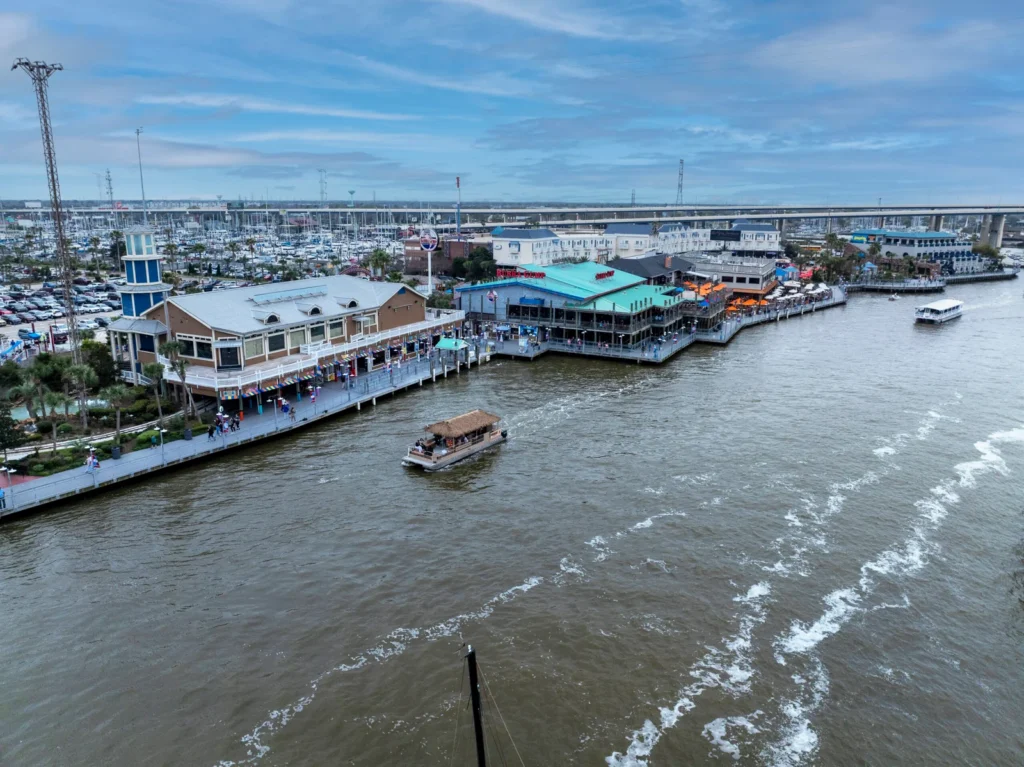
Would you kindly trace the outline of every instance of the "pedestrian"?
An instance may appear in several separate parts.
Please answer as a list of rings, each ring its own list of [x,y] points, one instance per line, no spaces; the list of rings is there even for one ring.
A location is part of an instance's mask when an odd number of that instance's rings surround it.
[[[208,441],[213,441],[215,438],[216,429],[215,424],[211,423],[208,428]]]
[[[5,493],[1,487],[0,489],[0,510],[6,509],[6,500]]]
[[[155,435],[151,435],[150,441],[151,445],[150,444],[151,449],[155,449],[156,448],[158,444],[158,440],[157,435],[153,434]]]
[[[296,422],[296,409],[293,405],[289,410],[289,417],[291,422]]]

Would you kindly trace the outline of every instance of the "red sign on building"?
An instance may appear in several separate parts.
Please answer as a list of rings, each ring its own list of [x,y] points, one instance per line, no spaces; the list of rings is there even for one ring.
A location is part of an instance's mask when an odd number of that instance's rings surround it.
[[[496,269],[496,277],[504,279],[525,278],[530,279],[541,279],[546,277],[546,273],[542,272],[526,271],[521,271],[517,269]]]
[[[599,280],[611,277],[615,274],[614,270],[610,270],[608,271],[602,272],[595,274],[595,279]]]

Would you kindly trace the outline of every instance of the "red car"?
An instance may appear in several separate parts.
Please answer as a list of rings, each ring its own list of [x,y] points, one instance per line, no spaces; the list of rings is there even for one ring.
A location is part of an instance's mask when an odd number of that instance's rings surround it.
[[[0,308],[0,315],[10,315],[14,313],[13,311],[5,308]]]

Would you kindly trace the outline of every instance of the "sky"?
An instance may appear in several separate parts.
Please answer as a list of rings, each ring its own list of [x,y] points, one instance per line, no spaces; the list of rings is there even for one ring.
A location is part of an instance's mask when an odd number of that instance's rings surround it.
[[[545,201],[629,203],[675,202],[679,159],[685,159],[684,201],[776,204],[1016,204],[1024,201],[1024,6],[1008,0],[795,1],[781,0],[389,0],[319,2],[315,0],[38,0],[9,11],[0,3],[0,64],[22,56],[65,65],[50,81],[50,102],[63,199],[97,199],[97,174],[112,173],[115,200],[140,198],[135,129],[139,126],[147,199],[319,200],[319,169],[326,169],[328,199],[433,201],[453,202],[459,175],[464,201]],[[27,74],[0,66],[0,199],[45,199],[47,195],[34,92]]]

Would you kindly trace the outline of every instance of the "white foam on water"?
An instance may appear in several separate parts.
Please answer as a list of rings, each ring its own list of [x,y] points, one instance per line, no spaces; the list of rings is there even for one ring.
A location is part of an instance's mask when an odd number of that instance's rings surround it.
[[[675,568],[667,565],[665,561],[657,559],[647,558],[636,565],[630,565],[631,569],[638,570],[642,568],[651,568],[659,570],[666,573],[672,572]]]
[[[584,568],[572,558],[567,556],[561,559],[559,565],[559,573],[553,577],[553,581],[560,586],[564,585],[569,582],[580,582],[586,578],[587,574]]]
[[[233,767],[255,763],[271,751],[265,740],[286,726],[296,714],[300,713],[313,702],[320,685],[331,676],[363,668],[372,660],[382,663],[402,653],[411,641],[422,638],[431,641],[457,633],[467,623],[483,620],[491,615],[496,607],[509,602],[544,582],[543,578],[535,576],[492,597],[479,609],[470,613],[462,614],[425,628],[399,628],[389,633],[377,645],[322,673],[310,682],[308,692],[289,705],[269,712],[266,719],[240,739],[246,750],[246,758],[238,761],[224,760],[217,762],[217,767]]]
[[[645,493],[654,495],[659,496],[664,495],[665,491],[663,488],[646,487],[644,490]]]
[[[712,481],[717,475],[715,472],[710,472],[692,475],[676,475],[672,477],[675,480],[682,483],[694,486],[704,485]]]
[[[650,516],[648,518],[642,521],[635,524],[630,528],[633,530],[638,530],[646,528],[653,526],[654,521]]]
[[[890,445],[887,445],[876,449],[872,451],[877,457],[881,458],[893,455],[897,452],[896,448]]]
[[[674,727],[681,716],[696,705],[694,700],[708,689],[719,687],[736,696],[748,690],[753,671],[748,655],[753,629],[767,619],[766,595],[749,600],[751,612],[741,617],[738,632],[720,643],[727,651],[739,654],[738,662],[728,665],[720,663],[725,651],[714,647],[690,668],[690,675],[699,681],[682,688],[675,706],[660,709],[660,726],[648,719],[640,729],[633,731],[625,752],[614,752],[605,759],[609,767],[640,767],[648,764],[647,758],[666,731]],[[787,638],[797,647],[815,648],[825,637],[837,632],[857,608],[859,597],[853,589],[843,589],[829,596],[833,602],[824,616],[813,624],[793,623],[790,636],[781,640],[783,648]],[[803,499],[804,509],[792,511],[785,516],[791,528],[802,528],[805,522],[820,527],[842,511],[846,497],[843,492],[857,492],[866,486],[876,484],[890,472],[868,471],[853,480],[832,485],[824,510],[819,511],[813,499]],[[809,545],[824,550],[827,542],[822,534],[806,535],[796,529],[791,536],[775,539],[775,549],[789,544],[793,552],[771,565],[762,565],[763,571],[787,577],[795,570],[805,577],[810,575],[805,555]],[[806,721],[801,720],[791,726],[792,732],[783,749],[783,753],[793,755],[813,753],[817,746],[817,736]],[[899,433],[889,442],[895,455],[908,441],[910,435]],[[929,410],[924,422],[937,420]],[[747,595],[741,595],[733,601],[747,602]],[[822,668],[821,675],[827,690],[827,676]]]
[[[811,656],[815,666],[811,681],[796,682],[804,691],[810,686],[810,698],[803,701],[789,700],[781,708],[790,721],[781,741],[769,749],[772,764],[782,767],[799,764],[816,751],[819,738],[811,727],[809,716],[820,707],[828,692],[828,678],[820,659],[813,654],[824,640],[840,631],[852,616],[867,609],[907,609],[911,605],[905,593],[900,604],[881,603],[865,609],[864,605],[874,592],[881,577],[900,578],[916,573],[928,564],[927,554],[938,547],[928,537],[929,532],[939,529],[952,507],[961,501],[954,488],[974,488],[985,474],[1008,475],[1009,469],[997,445],[1024,442],[1024,426],[994,433],[973,445],[981,457],[955,465],[956,478],[948,478],[929,490],[929,496],[916,501],[917,518],[907,538],[861,566],[857,586],[833,591],[823,599],[828,608],[810,625],[795,620],[788,632],[775,639],[776,660],[785,666],[788,656]]]
[[[746,717],[738,716],[736,717],[724,717],[716,719],[704,726],[702,734],[723,753],[731,757],[735,760],[739,760],[741,756],[739,746],[726,739],[729,729],[740,729],[749,734],[758,734],[761,730]],[[751,715],[751,719],[757,716],[762,712],[758,711]]]
[[[321,478],[318,480],[318,484],[325,484],[335,482],[340,479],[337,477],[333,477],[329,478]]]
[[[596,536],[587,541],[585,545],[592,547],[596,553],[594,559],[595,562],[601,562],[606,560],[609,555],[615,553],[608,546],[607,540],[602,536]]]

